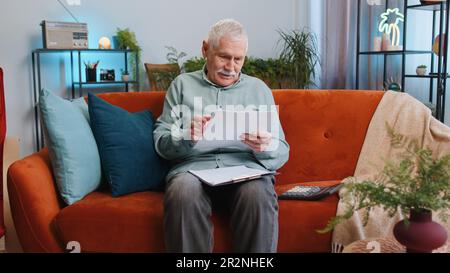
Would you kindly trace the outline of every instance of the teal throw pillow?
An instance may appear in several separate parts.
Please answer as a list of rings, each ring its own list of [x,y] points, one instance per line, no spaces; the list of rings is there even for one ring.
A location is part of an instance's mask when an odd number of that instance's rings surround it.
[[[89,113],[91,121],[91,125],[99,150],[103,172],[106,180],[110,186],[112,194],[115,197],[134,192],[149,190],[162,190],[164,185],[164,180],[168,170],[168,163],[157,154],[154,147],[153,134],[154,121],[151,111],[145,111],[132,113],[111,104],[92,94],[88,94]]]
[[[39,102],[39,106],[43,128],[56,183],[63,200],[69,205],[81,199],[99,186],[101,181],[101,164],[97,146],[94,136],[90,127],[87,105],[83,98],[70,101],[55,95],[49,91],[44,89],[40,91]]]

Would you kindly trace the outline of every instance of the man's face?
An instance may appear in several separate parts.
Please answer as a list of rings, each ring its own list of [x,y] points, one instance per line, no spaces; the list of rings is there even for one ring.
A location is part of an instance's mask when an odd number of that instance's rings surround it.
[[[240,71],[244,63],[247,47],[247,41],[245,38],[235,39],[231,39],[230,37],[224,36],[219,41],[217,48],[210,45],[204,40],[202,49],[203,57],[207,58],[206,65],[208,73],[207,76],[209,80],[218,85],[223,86],[230,86],[238,80]]]

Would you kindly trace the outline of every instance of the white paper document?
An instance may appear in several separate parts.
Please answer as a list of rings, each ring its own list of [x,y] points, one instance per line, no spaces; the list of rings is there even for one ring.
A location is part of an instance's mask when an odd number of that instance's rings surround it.
[[[265,131],[270,133],[274,136],[278,136],[279,124],[277,112],[275,111],[226,111],[220,110],[212,113],[212,118],[205,127],[203,136],[193,148],[204,151],[213,150],[219,148],[238,148],[244,150],[251,150],[248,146],[241,141],[241,136],[245,133],[254,134],[260,131]]]
[[[242,166],[219,168],[195,171],[191,169],[189,172],[198,178],[203,182],[211,186],[215,186],[228,184],[241,182],[255,179],[259,178],[264,175],[272,174],[276,174],[276,172],[266,170],[262,170],[250,168],[242,165]]]

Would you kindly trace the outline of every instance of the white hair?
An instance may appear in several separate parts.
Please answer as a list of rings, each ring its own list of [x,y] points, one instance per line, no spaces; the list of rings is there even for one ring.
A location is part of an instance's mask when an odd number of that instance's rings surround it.
[[[245,30],[242,24],[237,21],[233,19],[222,19],[216,23],[211,27],[209,31],[207,40],[210,45],[216,49],[221,38],[227,36],[234,40],[238,40],[245,39],[246,41],[246,48],[248,48],[248,38]]]

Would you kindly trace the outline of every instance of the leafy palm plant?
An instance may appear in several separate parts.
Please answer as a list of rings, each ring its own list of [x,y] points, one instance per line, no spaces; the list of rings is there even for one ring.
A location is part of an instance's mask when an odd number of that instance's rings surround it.
[[[320,63],[320,58],[318,52],[317,39],[314,33],[305,29],[301,30],[293,30],[289,32],[285,32],[281,30],[277,30],[281,37],[277,44],[281,46],[281,52],[279,58],[282,61],[280,69],[284,78],[284,84],[287,86],[282,86],[282,88],[297,88],[304,89],[315,83],[311,80],[314,79],[316,74],[315,71],[316,65]]]

